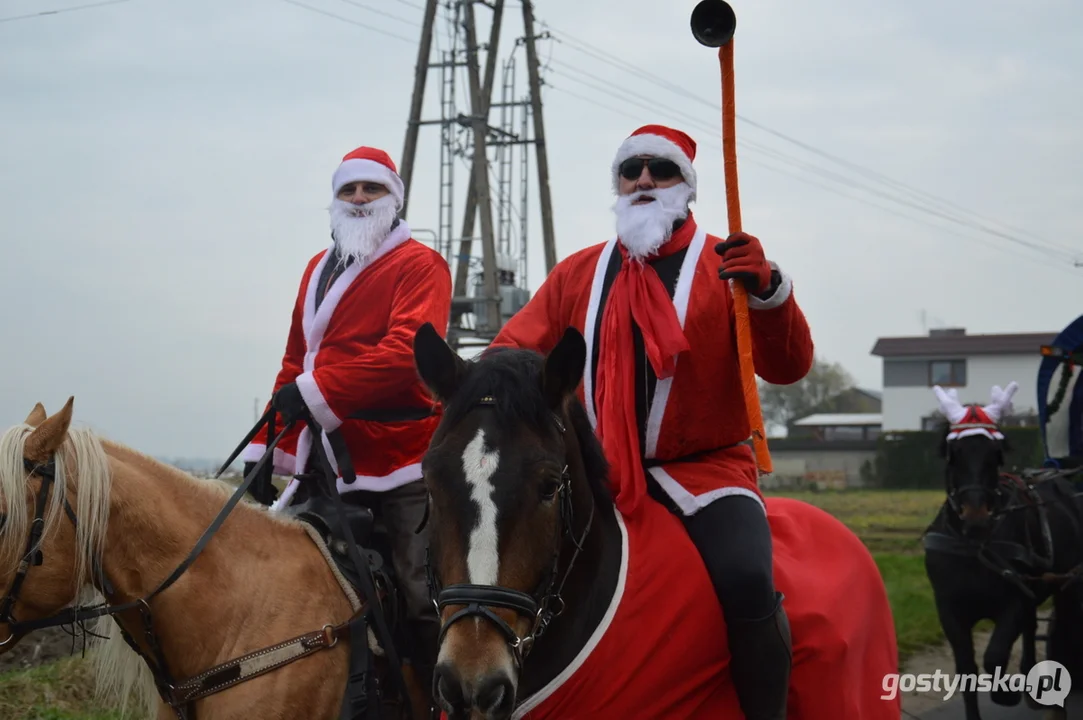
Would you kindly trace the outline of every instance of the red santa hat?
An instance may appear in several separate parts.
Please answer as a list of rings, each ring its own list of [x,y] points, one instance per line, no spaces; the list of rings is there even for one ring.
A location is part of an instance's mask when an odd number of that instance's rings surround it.
[[[379,183],[385,186],[395,198],[397,208],[402,209],[404,197],[404,185],[395,165],[387,153],[379,149],[365,146],[361,146],[345,155],[333,175],[332,188],[332,198],[336,197],[340,189],[348,183],[365,181]]]
[[[622,162],[633,157],[647,155],[668,159],[677,164],[685,181],[692,189],[691,201],[695,199],[697,182],[696,172],[692,165],[696,152],[696,142],[684,132],[660,125],[653,124],[643,126],[636,130],[622,143],[617,152],[611,168],[614,193],[619,191],[619,168]]]

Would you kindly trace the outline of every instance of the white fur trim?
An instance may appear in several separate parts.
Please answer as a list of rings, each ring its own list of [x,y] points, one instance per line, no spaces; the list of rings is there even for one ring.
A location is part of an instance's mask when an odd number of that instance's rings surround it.
[[[336,197],[339,190],[348,183],[366,181],[379,183],[387,187],[392,195],[397,199],[397,209],[402,209],[404,194],[404,185],[400,177],[388,167],[378,162],[366,159],[354,158],[342,162],[333,175],[332,188],[332,198]]]
[[[511,720],[521,720],[550,697],[572,677],[581,668],[609,630],[613,620],[622,601],[626,586],[629,562],[629,545],[628,532],[623,518],[614,506],[613,510],[621,533],[621,558],[616,587],[605,614],[586,643],[569,665],[565,668],[545,686],[518,705],[511,716]]]
[[[648,469],[663,490],[677,505],[680,510],[687,516],[693,515],[716,500],[723,497],[740,495],[750,497],[756,501],[766,513],[766,509],[763,500],[755,492],[743,487],[727,487],[716,489],[700,495],[693,495],[676,480],[665,471],[663,467],[656,466]]]
[[[696,268],[706,241],[707,233],[702,227],[697,227],[696,232],[688,248],[679,273],[673,301],[682,330],[684,329],[691,296],[693,282],[696,276]],[[645,432],[645,458],[654,458],[656,453],[665,411],[667,406],[673,380],[673,376],[657,381]]]
[[[981,435],[996,440],[1004,440],[1004,435],[997,429],[982,427],[971,427],[961,426],[962,429],[954,430],[946,435],[946,440],[955,440],[963,437]]]
[[[337,477],[336,487],[340,495],[348,492],[362,490],[378,492],[389,491],[415,481],[421,480],[423,476],[420,463],[415,463],[397,469],[385,476],[379,476],[356,475],[354,483],[346,484],[341,477]],[[280,496],[271,507],[272,511],[278,510],[284,507],[296,492],[298,481],[294,477]],[[337,465],[332,452],[328,456],[333,465]],[[324,434],[325,449],[329,449],[327,439]],[[309,432],[307,428],[301,432]]]
[[[343,422],[330,407],[319,387],[312,372],[305,372],[298,376],[295,381],[305,403],[314,418],[325,431],[332,432],[338,428]]]
[[[773,270],[777,270],[780,274],[781,278],[780,284],[772,296],[765,300],[759,298],[752,294],[748,294],[748,305],[749,309],[764,310],[775,308],[781,306],[789,298],[792,293],[792,278],[778,267],[776,263],[772,261],[769,263]],[[734,281],[731,278],[730,283]]]
[[[283,475],[290,475],[295,472],[296,458],[293,454],[286,452],[276,446],[273,453],[272,461],[274,474]],[[243,462],[258,462],[266,450],[266,443],[250,443],[242,452],[239,459]]]
[[[315,369],[314,361],[324,334],[335,309],[346,291],[363,270],[391,250],[409,240],[412,232],[405,220],[400,219],[398,224],[388,235],[368,260],[363,264],[356,262],[350,265],[332,284],[326,292],[317,312],[315,305],[315,297],[319,279],[330,256],[330,247],[313,269],[307,288],[302,321],[302,326],[307,350],[303,363],[303,371],[310,372]]]
[[[678,145],[661,136],[644,134],[629,137],[621,144],[613,161],[611,170],[614,193],[619,192],[619,166],[624,160],[641,155],[650,155],[668,159],[676,163],[680,169],[685,182],[693,189],[689,201],[696,200],[697,179],[696,172],[691,162]]]
[[[593,396],[593,355],[596,324],[599,320],[600,301],[607,269],[617,242],[617,238],[611,238],[602,250],[596,265],[588,305],[587,314],[584,326],[585,330],[586,354],[584,377],[584,393],[586,409],[592,428],[597,428],[597,416]]]

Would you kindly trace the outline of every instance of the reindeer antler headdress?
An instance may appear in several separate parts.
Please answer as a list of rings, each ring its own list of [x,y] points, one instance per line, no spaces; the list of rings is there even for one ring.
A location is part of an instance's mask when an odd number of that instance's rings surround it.
[[[941,411],[950,423],[950,430],[947,439],[951,440],[970,435],[981,434],[994,439],[1000,440],[1004,438],[996,423],[1011,411],[1011,401],[1019,385],[1013,380],[1005,389],[995,386],[991,389],[991,402],[984,406],[965,406],[959,401],[956,389],[945,390],[939,386],[934,386],[934,391],[939,401]]]

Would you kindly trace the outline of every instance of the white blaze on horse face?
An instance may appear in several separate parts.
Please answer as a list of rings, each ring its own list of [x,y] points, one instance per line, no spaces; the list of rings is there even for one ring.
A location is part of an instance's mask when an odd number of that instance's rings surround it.
[[[496,585],[498,581],[499,563],[497,525],[497,509],[492,496],[495,489],[491,479],[499,464],[499,451],[485,451],[485,431],[479,428],[477,435],[466,447],[463,456],[463,466],[466,482],[470,487],[472,500],[478,505],[479,515],[477,525],[471,530],[467,560],[469,582],[480,585]]]

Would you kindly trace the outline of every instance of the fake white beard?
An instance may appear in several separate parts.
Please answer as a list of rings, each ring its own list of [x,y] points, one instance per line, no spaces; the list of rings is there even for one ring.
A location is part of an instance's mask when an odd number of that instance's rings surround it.
[[[330,207],[330,224],[336,246],[342,262],[350,259],[363,265],[379,247],[387,236],[397,216],[396,199],[390,194],[361,206],[334,198]]]
[[[687,215],[689,201],[693,191],[691,186],[683,182],[668,188],[656,188],[620,196],[613,208],[616,218],[616,228],[619,239],[631,257],[644,258],[656,252],[671,236],[674,222]],[[637,205],[632,203],[644,196],[654,198],[653,202]]]

